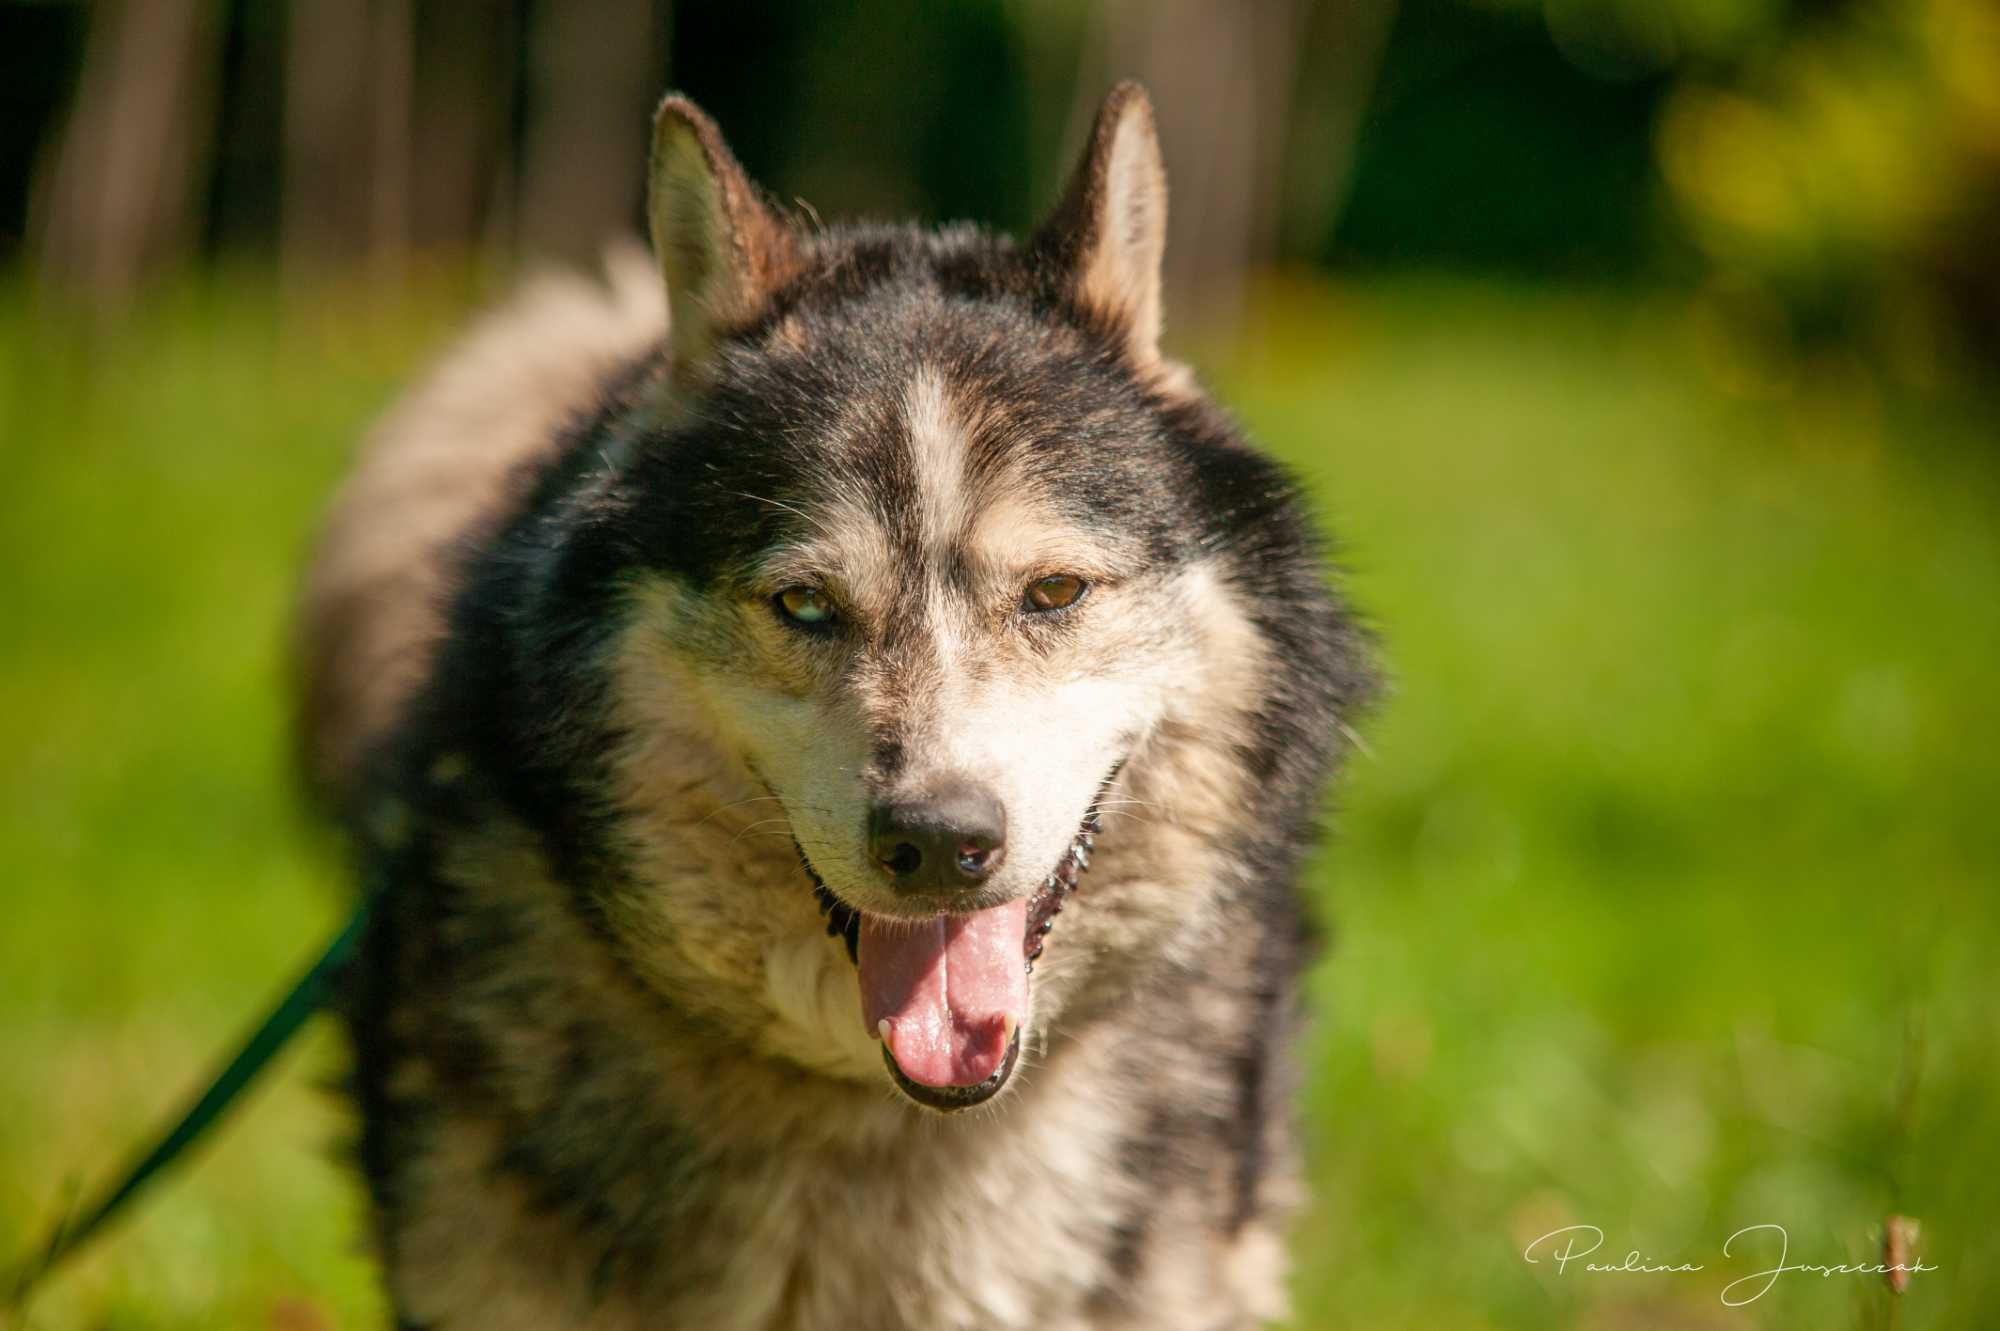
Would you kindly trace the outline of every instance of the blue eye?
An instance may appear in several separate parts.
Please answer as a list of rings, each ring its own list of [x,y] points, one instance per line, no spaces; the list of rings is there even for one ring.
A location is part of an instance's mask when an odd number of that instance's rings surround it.
[[[801,585],[784,588],[775,596],[774,603],[782,616],[799,625],[814,628],[823,627],[832,623],[838,618],[837,606],[828,595],[816,588]]]

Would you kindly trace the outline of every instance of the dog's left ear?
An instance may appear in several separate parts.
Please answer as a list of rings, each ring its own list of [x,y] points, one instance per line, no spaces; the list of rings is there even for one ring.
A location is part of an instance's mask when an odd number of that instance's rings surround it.
[[[771,295],[799,266],[792,232],[768,210],[712,120],[685,96],[667,96],[656,114],[648,186],[649,223],[654,250],[667,286],[671,316],[670,338],[677,377],[701,378],[720,336],[755,321]]]
[[[1150,100],[1140,84],[1127,80],[1111,90],[1097,115],[1089,143],[1062,200],[1034,237],[1033,250],[1052,270],[1066,297],[1080,308],[1121,328],[1134,363],[1147,368],[1160,360],[1162,262],[1166,230],[1166,178]]]

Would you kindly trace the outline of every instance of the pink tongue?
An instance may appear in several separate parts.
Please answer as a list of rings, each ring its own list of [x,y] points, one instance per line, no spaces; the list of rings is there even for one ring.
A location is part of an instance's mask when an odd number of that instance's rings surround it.
[[[1012,1027],[1025,1017],[1027,981],[1023,951],[1027,902],[1023,899],[975,913],[912,921],[863,914],[860,930],[858,964],[864,1019],[872,1034],[887,1020],[886,1042],[901,1072],[912,1081],[935,1087],[977,1086],[993,1075],[1004,1061]]]

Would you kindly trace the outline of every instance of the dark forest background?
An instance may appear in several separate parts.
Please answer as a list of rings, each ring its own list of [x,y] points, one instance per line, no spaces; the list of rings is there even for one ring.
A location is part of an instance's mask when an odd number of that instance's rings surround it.
[[[1156,92],[1176,191],[1173,278],[1181,309],[1229,311],[1245,274],[1275,263],[1353,270],[1425,268],[1706,288],[1709,305],[1754,358],[1851,350],[1881,374],[1921,382],[1994,357],[2000,318],[2000,17],[1984,0],[1229,0],[704,2],[503,0],[5,0],[0,12],[0,259],[32,264],[44,289],[102,311],[194,263],[274,259],[288,274],[360,265],[394,275],[413,262],[589,260],[607,233],[636,226],[646,116],[664,87],[684,89],[719,117],[751,171],[779,195],[830,214],[972,217],[1019,229],[1043,206],[1097,96],[1116,77],[1136,73]]]

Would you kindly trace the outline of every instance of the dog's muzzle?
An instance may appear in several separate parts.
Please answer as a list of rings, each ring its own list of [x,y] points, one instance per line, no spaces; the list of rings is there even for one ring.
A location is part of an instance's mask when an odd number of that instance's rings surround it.
[[[1097,790],[1068,848],[1033,894],[992,908],[913,919],[865,914],[844,903],[814,874],[815,891],[830,934],[842,938],[857,968],[864,1017],[871,1034],[882,1041],[885,1063],[896,1086],[914,1101],[934,1110],[952,1111],[983,1103],[1004,1088],[1018,1063],[1022,1027],[1027,1018],[1029,978],[1061,914],[1091,862],[1099,826],[1098,807],[1123,763],[1113,766]]]

